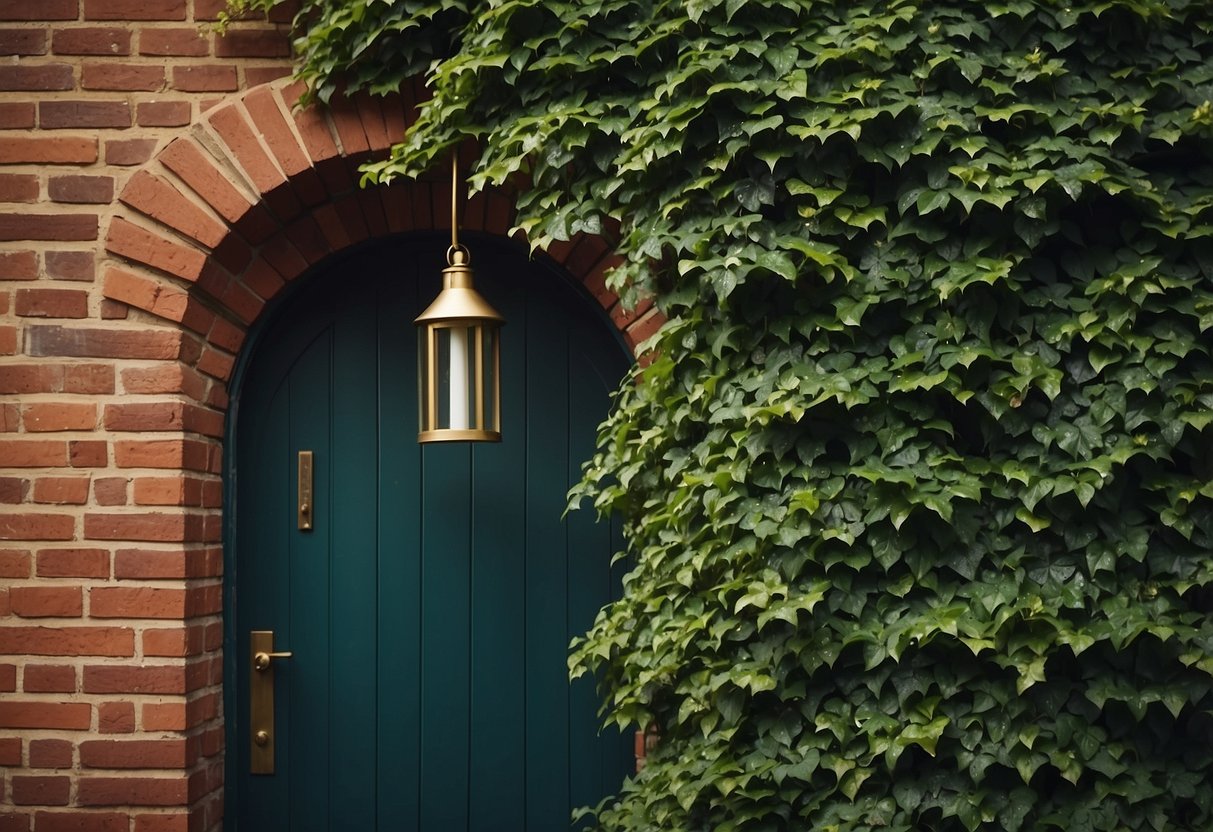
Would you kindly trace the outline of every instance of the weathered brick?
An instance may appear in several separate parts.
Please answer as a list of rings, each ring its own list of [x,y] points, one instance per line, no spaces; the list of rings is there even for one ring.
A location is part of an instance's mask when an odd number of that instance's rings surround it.
[[[89,241],[96,240],[98,236],[98,217],[94,214],[38,214],[32,213],[10,214],[0,214],[0,241],[30,240],[49,241]]]
[[[124,505],[127,501],[127,488],[129,480],[123,477],[103,477],[95,480],[93,485],[94,497],[98,505],[105,506]]]
[[[13,614],[24,618],[47,617],[80,617],[83,613],[82,593],[79,587],[11,587],[10,592],[10,603]]]
[[[38,577],[64,578],[69,577],[108,578],[110,573],[110,554],[108,550],[88,548],[54,548],[39,550],[36,559],[36,570]]]
[[[70,741],[55,739],[36,739],[29,742],[29,760],[31,768],[56,769],[70,768],[73,764],[73,746]]]
[[[128,814],[119,812],[74,811],[38,811],[35,816],[35,827],[38,832],[129,832],[130,820]]]
[[[132,122],[130,105],[127,101],[65,100],[39,102],[39,126],[44,129],[99,128],[123,128],[130,127]]]
[[[26,431],[35,432],[74,430],[91,430],[97,426],[97,406],[92,403],[66,402],[40,402],[23,407],[23,423]]]
[[[0,30],[0,55],[41,55],[46,53],[47,36],[45,29],[14,29],[6,28]]]
[[[30,481],[20,477],[0,477],[0,504],[14,505],[24,503],[30,491]]]
[[[81,743],[80,748],[81,765],[87,768],[137,769],[142,768],[158,768],[162,769],[183,768],[192,763],[187,754],[187,744],[185,739],[166,739],[162,740],[94,740]]]
[[[181,348],[182,332],[153,329],[113,329],[64,327],[55,325],[33,325],[28,328],[29,354],[35,356],[53,356],[168,359],[179,357]]]
[[[109,91],[158,91],[165,87],[165,70],[163,66],[140,64],[120,64],[106,62],[83,64],[81,76],[81,88],[86,90]]]
[[[176,127],[188,125],[192,118],[192,105],[187,101],[149,101],[136,104],[136,121],[140,126],[149,127]]]
[[[76,667],[69,665],[55,665],[27,664],[24,669],[22,688],[25,693],[75,693],[77,688]]]
[[[83,7],[85,20],[115,20],[124,21],[147,20],[158,20],[177,21],[186,19],[187,11],[187,0],[84,0]]]
[[[100,733],[111,734],[132,733],[135,728],[135,711],[134,704],[130,702],[103,702],[98,707],[98,726]]]
[[[107,164],[122,166],[131,166],[143,164],[151,158],[157,143],[155,139],[127,139],[125,140],[108,140],[105,144],[105,160]]]
[[[6,728],[87,730],[91,723],[91,707],[86,703],[54,703],[43,700],[27,701],[7,701],[0,701],[0,727]]]
[[[5,174],[0,176],[0,202],[32,203],[38,200],[40,193],[40,188],[38,176],[33,174]]]
[[[37,0],[33,2],[29,0],[0,0],[0,20],[27,21],[75,20],[78,15],[78,0]]]
[[[85,318],[88,314],[88,293],[80,290],[54,289],[21,289],[16,292],[15,312],[19,317],[65,318]]]
[[[40,65],[12,65],[0,66],[0,91],[42,91],[71,90],[75,84],[72,68],[69,64],[44,64]]]
[[[0,654],[17,655],[74,656],[102,656],[131,657],[134,652],[134,634],[131,629],[120,627],[0,627]],[[0,727],[6,726],[0,717]]]
[[[55,279],[87,282],[95,279],[96,254],[92,251],[53,250],[45,252],[46,268],[47,275]]]
[[[45,805],[64,806],[68,803],[72,781],[67,776],[42,776],[28,775],[24,776],[14,775],[11,781],[11,798],[14,805]]]
[[[85,667],[82,688],[85,693],[140,693],[163,694],[186,693],[186,668],[178,665],[144,665],[137,666],[91,665]]]
[[[139,30],[139,53],[145,55],[183,57],[201,57],[210,54],[210,37],[208,33],[196,28],[149,28]]]
[[[193,139],[181,138],[171,143],[159,157],[162,163],[178,176],[221,216],[229,222],[237,222],[250,212],[252,205],[217,167],[213,159]]]
[[[0,130],[30,129],[34,127],[36,122],[36,102],[24,101],[9,101],[0,103]]]
[[[34,484],[33,499],[35,503],[44,504],[73,505],[82,505],[87,502],[90,482],[87,477],[42,477],[37,479]]]
[[[139,171],[129,180],[120,197],[122,202],[139,211],[212,248],[219,244],[230,230],[213,218],[165,180],[144,171]]]
[[[12,251],[10,252],[0,252],[0,279],[15,280],[35,279],[38,275],[38,266],[36,253],[32,251]]]
[[[261,29],[232,28],[215,41],[215,54],[219,57],[255,57],[266,58],[289,57],[291,53],[289,34],[285,30],[267,28]]]
[[[0,738],[0,765],[5,767],[20,766],[22,762],[22,739],[18,737],[8,737],[4,738]],[[15,672],[15,666],[9,665],[6,667],[12,668]]]
[[[52,514],[26,513],[22,514],[0,514],[0,540],[72,540],[75,534],[75,522],[72,516]]]
[[[41,164],[90,164],[98,160],[98,140],[94,137],[63,137],[0,137],[0,164],[16,164],[20,163]],[[32,121],[28,126],[33,127]]]
[[[185,805],[189,802],[188,781],[179,777],[122,777],[118,778],[86,777],[80,779],[77,787],[78,801],[81,806],[166,806]]]
[[[76,440],[69,443],[69,454],[71,467],[103,467],[108,464],[108,444],[103,440]]]
[[[118,56],[130,54],[131,34],[129,30],[111,27],[74,27],[53,30],[51,44],[52,51],[57,54],[76,55],[97,55]]]
[[[278,79],[290,76],[293,72],[289,66],[280,65],[272,66],[244,66],[242,69],[245,81],[244,88],[251,88],[269,83]]]
[[[203,528],[203,517],[176,513],[151,513],[129,514],[89,513],[84,516],[84,538],[90,540],[106,540],[164,542],[180,542],[200,539]]]
[[[198,280],[206,263],[206,255],[201,250],[172,241],[133,224],[120,217],[116,217],[111,221],[106,241],[106,247],[110,252],[192,281]],[[0,215],[0,234],[3,228],[3,215]]]
[[[31,556],[30,551],[13,549],[0,549],[0,577],[9,578],[26,578],[30,576]]]
[[[198,65],[172,66],[172,88],[184,92],[233,92],[239,88],[236,67],[232,65],[220,65],[198,64]],[[4,78],[0,75],[0,85]]]
[[[186,590],[148,587],[95,587],[90,590],[90,615],[95,618],[125,618],[182,619],[186,613]]]

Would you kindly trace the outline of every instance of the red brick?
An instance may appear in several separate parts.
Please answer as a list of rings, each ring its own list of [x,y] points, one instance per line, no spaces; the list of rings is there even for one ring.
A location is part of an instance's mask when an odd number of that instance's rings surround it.
[[[160,280],[112,267],[107,272],[103,291],[106,297],[137,308],[143,309],[164,318],[179,322],[185,320],[192,307],[191,299],[187,293],[168,286]]]
[[[84,64],[81,77],[81,88],[87,90],[110,91],[159,91],[165,87],[165,70],[163,66],[140,64],[121,64],[106,62]]]
[[[21,765],[22,759],[22,739],[15,737],[0,738],[0,766],[8,767]]]
[[[37,432],[73,430],[93,430],[98,422],[96,404],[88,403],[56,402],[58,403],[39,403],[25,406],[23,413],[23,422],[26,430]]]
[[[64,373],[63,392],[68,393],[91,394],[89,393],[106,394],[114,392],[115,374],[113,366],[104,364],[70,364],[64,367]]]
[[[188,782],[181,778],[124,777],[116,778],[88,777],[80,779],[77,786],[78,802],[81,806],[165,806],[187,805],[189,801]]]
[[[129,181],[123,190],[120,199],[125,204],[212,248],[219,244],[229,232],[227,228],[185,197],[167,181],[144,171],[139,171]]]
[[[139,30],[139,52],[144,55],[188,57],[201,57],[210,54],[210,38],[209,33],[196,28],[149,28]]]
[[[67,64],[45,64],[32,66],[24,65],[14,65],[0,66],[0,91],[37,91],[70,90],[74,85],[72,67]]]
[[[126,101],[86,101],[56,100],[39,102],[39,126],[44,129],[85,128],[123,128],[130,127],[132,122],[130,104]]]
[[[124,368],[121,373],[123,388],[126,393],[152,394],[163,393],[183,393],[194,399],[200,399],[205,391],[205,384],[198,374],[176,363],[165,363],[151,366]]]
[[[98,708],[98,728],[101,733],[106,734],[132,733],[135,728],[135,708],[132,702],[106,702],[100,704]]]
[[[115,217],[111,222],[105,245],[110,252],[195,282],[201,274],[206,262],[206,255],[200,250],[171,241],[131,223],[120,217]]]
[[[32,325],[28,328],[29,354],[35,356],[54,356],[165,359],[177,358],[180,354],[182,334],[178,331],[63,327],[55,325]]]
[[[233,92],[239,88],[235,65],[205,65],[172,66],[172,88],[184,92]],[[26,87],[16,87],[16,89],[29,89]],[[0,76],[0,83],[3,83],[3,76]]]
[[[205,471],[207,467],[208,449],[203,443],[186,440],[169,440],[127,441],[114,442],[115,462],[119,468],[160,468]]]
[[[135,666],[92,665],[84,667],[83,691],[87,693],[128,693],[177,694],[186,692],[186,669],[178,665],[143,665]]]
[[[24,503],[29,492],[29,481],[19,477],[0,477],[0,504],[14,505]]]
[[[52,51],[57,54],[122,56],[130,54],[131,34],[129,30],[105,27],[74,27],[55,30],[52,34]]]
[[[209,121],[223,140],[232,151],[259,191],[264,194],[268,194],[287,182],[285,177],[263,149],[253,129],[235,106],[226,106],[213,111],[209,116]]]
[[[0,176],[0,202],[32,203],[38,200],[40,193],[40,187],[37,175],[31,174],[6,174]]]
[[[0,654],[19,655],[74,656],[111,656],[128,657],[134,654],[134,634],[131,629],[119,627],[0,627]],[[6,724],[0,718],[0,728]]]
[[[125,404],[107,405],[105,409],[104,422],[107,429],[115,431],[161,431],[178,430],[184,427],[184,405],[180,402],[161,402],[151,403],[142,402],[134,404]]]
[[[128,140],[108,140],[105,145],[105,160],[107,164],[123,166],[130,166],[143,164],[151,158],[156,146],[156,139],[130,139]]]
[[[87,501],[90,482],[88,477],[43,477],[36,480],[34,486],[33,498],[35,503],[46,504],[73,505],[84,505]]]
[[[89,540],[107,540],[161,542],[180,542],[199,539],[203,517],[175,512],[168,513],[113,514],[99,513],[87,513],[84,518],[84,537]]]
[[[91,707],[86,703],[54,703],[43,700],[29,701],[0,700],[0,727],[8,728],[86,730],[91,726]]]
[[[53,739],[36,739],[29,742],[29,767],[34,768],[47,768],[56,769],[71,768],[73,764],[73,746],[70,741]]]
[[[24,513],[15,515],[11,514],[0,515],[0,540],[72,540],[75,534],[75,523],[73,518],[65,515]]]
[[[170,769],[183,768],[188,764],[185,739],[166,740],[94,740],[81,743],[80,748],[81,765],[87,768],[137,769],[144,768]]]
[[[201,506],[202,494],[201,481],[193,478],[177,477],[166,478],[144,477],[135,481],[133,496],[136,505]]]
[[[179,579],[198,576],[199,568],[191,569],[191,560],[197,560],[195,552],[149,550],[125,549],[115,553],[115,577],[119,579]]]
[[[78,15],[78,0],[0,0],[0,20],[40,21],[61,20],[75,20]]]
[[[14,355],[18,353],[17,345],[18,341],[17,334],[17,327],[13,326],[0,326],[0,355]],[[10,405],[0,405],[0,431],[5,430],[5,414],[2,412]]]
[[[83,7],[85,20],[186,20],[186,0],[84,0]]]
[[[70,793],[71,780],[65,776],[15,776],[11,779],[11,795],[14,805],[67,805]]]
[[[251,204],[231,183],[227,176],[220,172],[211,158],[200,146],[191,139],[182,138],[171,143],[159,157],[161,162],[178,176],[221,216],[229,222],[235,222],[243,218],[251,209]]]
[[[80,290],[52,289],[19,289],[16,294],[15,310],[17,315],[23,317],[68,318],[83,318],[88,316],[88,293]]]
[[[34,102],[17,101],[19,102],[0,102],[0,129],[29,129],[34,127],[36,122],[36,106]]]
[[[30,574],[31,557],[30,552],[24,550],[2,549],[0,553],[0,577],[7,578],[27,578]]]
[[[148,657],[187,657],[200,655],[204,649],[204,627],[191,627],[189,628],[163,629],[151,629],[144,632],[143,639],[143,656]]]
[[[94,498],[98,505],[105,506],[124,505],[127,501],[127,491],[128,479],[119,477],[98,478],[94,483]]]
[[[36,569],[38,577],[73,577],[108,578],[110,573],[110,553],[103,549],[79,548],[41,549],[37,554]]]
[[[75,587],[11,587],[10,592],[10,600],[13,613],[22,618],[47,617],[80,617],[83,613],[81,588]]]
[[[89,241],[96,240],[98,236],[98,217],[94,214],[43,214],[23,213],[21,214],[0,214],[0,241],[30,240],[51,241]]]
[[[278,79],[288,77],[293,73],[291,67],[282,65],[274,66],[260,66],[256,67],[248,66],[243,67],[246,89],[269,83]]]
[[[215,45],[217,57],[256,57],[265,58],[288,57],[292,54],[289,37],[287,31],[276,29],[240,29],[232,28],[224,35],[216,39]]]
[[[223,381],[228,379],[234,366],[235,357],[213,349],[206,348],[197,365],[199,371]]]
[[[90,615],[95,618],[127,618],[182,619],[186,613],[185,590],[144,587],[95,587],[90,590]]]
[[[90,164],[98,160],[98,143],[96,137],[0,137],[0,164],[30,163],[35,164]]]
[[[128,814],[120,812],[48,811],[38,811],[35,816],[35,827],[38,832],[128,832],[130,820]]]
[[[46,53],[46,33],[43,28],[37,29],[0,29],[0,55],[42,55]]]
[[[55,279],[87,282],[95,279],[95,254],[91,251],[72,251],[56,250],[45,252],[46,268],[47,275]]]
[[[69,455],[71,467],[105,467],[108,462],[108,447],[106,442],[102,440],[77,440],[69,443]]]
[[[241,348],[247,331],[221,317],[216,320],[208,337],[209,342],[229,352],[235,353]]]
[[[0,252],[0,279],[35,279],[38,274],[38,267],[36,253],[31,251]]]
[[[23,674],[23,691],[27,693],[75,693],[77,688],[75,667],[67,665],[49,665],[27,664]]]
[[[103,299],[100,306],[100,316],[102,320],[124,320],[128,318],[129,312],[129,307],[125,304],[121,302],[108,299]]]
[[[6,467],[20,468],[25,467],[62,467],[66,459],[66,444],[59,440],[41,440],[5,439],[0,441],[0,459],[3,459]]]
[[[188,125],[192,119],[192,107],[188,101],[150,101],[137,104],[136,111],[136,121],[140,126],[149,127],[176,127]]]

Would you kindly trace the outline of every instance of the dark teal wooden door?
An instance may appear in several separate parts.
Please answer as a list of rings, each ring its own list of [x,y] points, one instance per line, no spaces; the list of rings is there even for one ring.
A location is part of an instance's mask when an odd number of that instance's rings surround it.
[[[228,561],[228,827],[243,830],[418,830],[438,832],[570,829],[570,811],[616,790],[632,764],[627,738],[600,729],[592,681],[567,682],[568,640],[586,629],[619,582],[609,562],[619,546],[618,533],[581,510],[562,520],[565,493],[593,449],[594,436],[628,360],[598,309],[555,275],[492,240],[470,240],[478,288],[506,317],[502,356],[503,440],[499,445],[416,444],[416,335],[412,320],[436,293],[446,244],[438,238],[400,238],[336,261],[286,302],[257,340],[238,389],[229,482],[229,538],[236,556]],[[274,630],[276,649],[294,653],[276,664],[276,774],[249,775],[248,633],[252,630]],[[314,529],[297,530],[296,458],[301,449],[314,452]]]

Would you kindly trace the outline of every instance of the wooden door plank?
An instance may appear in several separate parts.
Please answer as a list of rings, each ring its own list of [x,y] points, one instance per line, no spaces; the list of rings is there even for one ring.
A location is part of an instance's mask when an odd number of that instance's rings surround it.
[[[391,277],[380,291],[378,336],[379,340],[379,558],[378,617],[381,636],[378,647],[378,815],[393,829],[405,832],[418,831],[420,804],[420,710],[421,618],[420,447],[416,441],[417,423],[416,334],[411,322],[419,312],[415,264],[396,261],[387,272]]]
[[[508,319],[502,337],[503,442],[473,446],[473,517],[471,719],[469,829],[477,832],[525,829],[525,769],[520,763],[527,736],[522,718],[525,702],[525,499],[526,457],[524,398],[526,365],[522,343],[526,328],[525,288],[516,283],[503,287],[498,275],[486,268],[483,278],[478,274],[477,283],[488,301]]]
[[[526,668],[527,690],[526,713],[527,831],[536,832],[569,828],[567,653],[567,538],[562,516],[568,464],[567,341],[560,308],[539,293],[532,293],[528,310],[526,341],[527,370],[526,401],[527,416],[526,547]]]
[[[333,412],[331,469],[332,499],[329,583],[332,637],[330,659],[334,697],[330,705],[330,760],[329,783],[333,804],[329,828],[376,829],[376,791],[377,729],[376,720],[378,639],[376,606],[378,429],[376,308],[374,294],[364,291],[350,294],[338,310],[334,325],[332,399]],[[349,270],[360,273],[358,261]]]
[[[271,516],[263,520],[284,527],[289,544],[280,565],[285,570],[279,579],[290,587],[290,616],[278,616],[279,624],[265,627],[275,630],[275,649],[293,651],[292,658],[275,663],[276,704],[290,717],[280,732],[277,754],[278,775],[290,777],[291,795],[288,814],[291,830],[324,829],[334,807],[329,791],[331,732],[328,715],[332,700],[330,694],[330,652],[329,551],[332,523],[331,452],[332,332],[327,328],[311,343],[289,372],[290,418],[283,424],[290,438],[289,451],[274,462],[290,481],[289,500],[281,517]],[[305,532],[297,529],[296,506],[297,453],[302,450],[313,450],[313,530]]]

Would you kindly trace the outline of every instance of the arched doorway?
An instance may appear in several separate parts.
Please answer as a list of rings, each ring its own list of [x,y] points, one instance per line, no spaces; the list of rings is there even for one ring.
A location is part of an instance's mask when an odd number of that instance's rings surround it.
[[[416,335],[411,321],[436,293],[446,243],[438,234],[388,237],[327,260],[268,316],[247,348],[229,419],[227,542],[227,827],[233,829],[552,830],[569,828],[570,811],[616,789],[633,762],[626,738],[599,730],[596,692],[588,679],[569,686],[565,662],[569,638],[585,630],[618,583],[609,559],[619,547],[618,534],[583,511],[561,520],[565,492],[592,451],[594,432],[629,361],[626,352],[598,306],[554,272],[500,241],[468,235],[480,290],[508,319],[503,335],[503,442],[498,445],[416,445]],[[273,774],[251,774],[250,682],[259,679],[250,657],[250,631],[274,631],[274,649],[293,653],[274,662]],[[299,452],[312,452],[311,529],[299,528]]]

